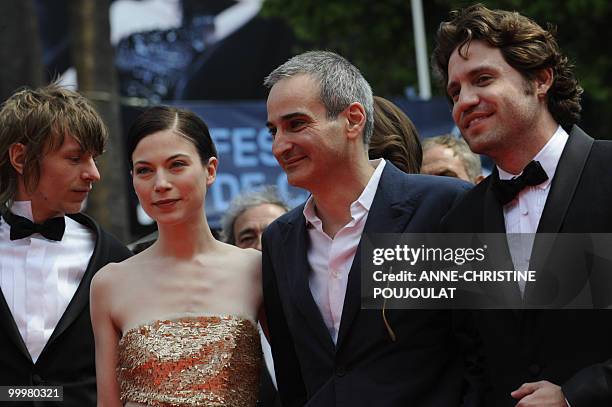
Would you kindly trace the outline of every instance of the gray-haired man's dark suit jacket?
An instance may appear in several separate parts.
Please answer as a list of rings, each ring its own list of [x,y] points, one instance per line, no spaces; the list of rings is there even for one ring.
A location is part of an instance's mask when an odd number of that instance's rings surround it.
[[[454,314],[449,311],[386,310],[386,317],[397,338],[395,342],[391,340],[380,310],[360,309],[360,248],[356,253],[350,270],[337,343],[333,342],[309,288],[309,266],[307,258],[309,239],[302,205],[270,224],[263,237],[263,266],[264,296],[280,395],[285,407],[306,405],[313,406],[372,407],[413,406],[449,407],[459,406],[466,390],[464,357],[453,328]],[[382,175],[363,233],[433,232],[455,201],[466,189],[468,185],[450,178],[404,174],[388,162]]]

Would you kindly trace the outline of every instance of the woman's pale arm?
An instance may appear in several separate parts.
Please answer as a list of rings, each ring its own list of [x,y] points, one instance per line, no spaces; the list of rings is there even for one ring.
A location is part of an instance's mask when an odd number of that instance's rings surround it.
[[[91,317],[95,339],[95,354],[97,385],[97,407],[120,407],[124,405],[120,402],[119,390],[115,371],[117,364],[118,356],[118,345],[120,334],[113,324],[110,311],[112,282],[111,278],[112,270],[107,270],[114,265],[108,265],[97,273],[92,282],[90,296]]]

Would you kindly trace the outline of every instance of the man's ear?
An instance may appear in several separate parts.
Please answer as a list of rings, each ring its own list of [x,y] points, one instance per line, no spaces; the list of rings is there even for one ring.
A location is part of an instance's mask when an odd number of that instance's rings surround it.
[[[218,159],[215,157],[210,157],[206,166],[207,175],[206,180],[206,184],[208,188],[212,185],[216,178],[216,173],[218,165]]]
[[[553,70],[549,67],[550,68],[545,68],[540,70],[536,75],[535,80],[537,98],[541,98],[545,97],[548,91],[552,85],[554,78]]]
[[[26,150],[27,148],[24,144],[20,143],[14,143],[9,146],[9,158],[11,163],[14,168],[19,174],[23,176],[24,169],[25,163]]]
[[[366,113],[364,108],[362,104],[358,102],[353,102],[345,109],[345,113],[347,118],[347,134],[350,139],[360,138],[361,140],[363,137],[363,133],[366,121]]]

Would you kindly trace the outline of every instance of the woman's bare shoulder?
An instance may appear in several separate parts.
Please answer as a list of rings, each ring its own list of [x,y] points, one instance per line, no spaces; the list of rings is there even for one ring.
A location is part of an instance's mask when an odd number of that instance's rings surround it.
[[[128,274],[133,275],[139,271],[147,268],[147,264],[155,263],[144,251],[123,261],[118,263],[109,263],[100,269],[95,275],[91,283],[104,286],[112,285],[115,282],[119,284],[125,279],[123,277]]]
[[[112,284],[115,279],[116,274],[120,272],[124,267],[123,262],[119,263],[109,263],[96,272],[92,280],[92,287],[96,287],[100,288],[107,287]]]
[[[244,249],[228,244],[222,243],[221,249],[222,251],[222,255],[226,258],[225,263],[236,265],[242,268],[260,268],[261,262],[261,252],[254,249]]]
[[[261,260],[261,252],[255,249],[251,248],[247,248],[245,249],[232,246],[236,253],[236,255],[240,255],[242,258],[251,262],[260,262]]]

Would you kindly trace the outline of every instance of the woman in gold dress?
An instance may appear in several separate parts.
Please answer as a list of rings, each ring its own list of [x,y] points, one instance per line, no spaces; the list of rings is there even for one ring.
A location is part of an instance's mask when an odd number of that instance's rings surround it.
[[[206,124],[192,112],[171,107],[154,107],[141,114],[130,130],[128,145],[134,188],[143,209],[158,223],[159,238],[151,247],[121,263],[108,265],[95,275],[91,289],[91,311],[95,337],[98,398],[98,406],[219,406],[254,407],[257,399],[261,355],[258,332],[255,323],[262,302],[260,253],[252,249],[240,249],[217,241],[211,233],[204,210],[205,193],[215,180],[217,165],[216,151]]]

